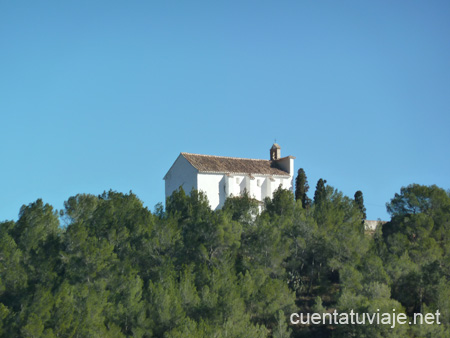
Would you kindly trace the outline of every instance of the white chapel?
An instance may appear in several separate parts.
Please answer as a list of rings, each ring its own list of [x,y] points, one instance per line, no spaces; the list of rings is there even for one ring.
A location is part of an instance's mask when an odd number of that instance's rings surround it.
[[[267,197],[272,197],[274,191],[280,187],[293,191],[294,161],[295,157],[291,156],[281,157],[281,150],[279,145],[275,143],[270,150],[270,160],[258,159],[251,159],[184,153],[180,154],[164,177],[166,199],[176,190],[180,187],[187,193],[194,189],[205,193],[213,210],[220,209],[224,204],[227,197],[234,196],[240,196],[244,191],[248,192],[249,196],[261,202]]]

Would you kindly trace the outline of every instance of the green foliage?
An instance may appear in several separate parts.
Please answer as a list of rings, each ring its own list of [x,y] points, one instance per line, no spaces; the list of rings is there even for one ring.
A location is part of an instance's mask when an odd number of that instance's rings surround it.
[[[308,207],[305,198],[307,189],[306,174],[299,172],[297,194],[278,188],[264,203],[263,211],[258,214],[259,204],[247,194],[227,199],[222,210],[212,211],[205,195],[194,190],[187,196],[181,188],[166,200],[166,211],[159,204],[153,215],[133,193],[125,194],[110,191],[98,196],[82,194],[68,198],[59,217],[51,206],[39,200],[21,208],[18,221],[0,223],[0,336],[11,337],[263,337],[309,337],[318,336],[351,337],[450,337],[450,195],[439,187],[412,185],[402,189],[387,206],[393,217],[371,236],[364,235],[361,221],[364,215],[362,192],[351,199],[319,179],[313,204]],[[415,312],[441,312],[442,325],[398,326],[394,329],[384,325],[321,325],[310,327],[288,325],[287,317],[294,311],[325,313],[335,310],[343,312],[375,313],[395,310],[411,316]]]
[[[277,313],[276,318],[276,325],[273,330],[273,338],[289,338],[291,335],[291,331],[288,327],[287,321],[283,311],[279,310]]]
[[[251,224],[257,216],[259,210],[258,208],[259,202],[249,196],[248,192],[245,190],[241,196],[227,198],[224,204],[223,210],[230,213],[233,221],[237,221],[245,225]]]
[[[0,270],[1,274],[0,283],[0,296],[13,299],[19,296],[24,291],[27,286],[28,275],[23,265],[24,258],[23,252],[18,248],[16,243],[13,238],[9,234],[8,230],[14,226],[13,222],[9,222],[0,224]]]
[[[254,227],[248,229],[242,236],[242,245],[239,251],[242,268],[246,270],[250,270],[253,268],[258,268],[263,270],[267,275],[276,276],[281,276],[285,273],[284,269],[283,262],[287,257],[289,253],[289,243],[287,240],[283,240],[282,231],[276,226],[265,218],[260,218]]]
[[[311,205],[311,201],[307,194],[309,187],[304,169],[300,168],[298,171],[295,183],[295,200],[300,200],[303,208],[307,208]]]
[[[354,200],[356,204],[362,215],[362,219],[364,220],[367,218],[366,213],[366,209],[364,205],[364,201],[363,194],[359,189],[355,194],[354,196]]]
[[[314,203],[316,206],[320,205],[325,201],[326,197],[326,190],[325,185],[327,182],[327,181],[320,178],[317,183],[315,192],[314,197]]]
[[[289,217],[292,215],[294,209],[295,203],[294,197],[291,191],[284,189],[282,189],[280,184],[280,187],[275,190],[273,194],[273,199],[266,198],[264,202],[265,206],[265,212],[269,214],[272,217],[276,215],[278,216]]]
[[[387,210],[393,217],[398,216],[402,216],[422,213],[435,216],[448,212],[450,209],[450,198],[446,191],[434,185],[430,186],[425,186],[417,184],[413,184],[401,188],[400,194],[395,194],[395,196],[387,206]]]
[[[51,240],[60,233],[59,222],[57,214],[53,211],[53,207],[48,204],[44,204],[42,200],[38,199],[37,201],[21,208],[19,215],[19,219],[12,232],[15,239],[20,249],[27,251],[33,251],[37,252],[45,246],[46,242]]]
[[[343,292],[339,299],[336,310],[340,313],[350,313],[352,309],[354,313],[367,313],[371,314],[382,313],[392,313],[394,308],[397,314],[405,311],[400,303],[390,298],[389,288],[385,285],[377,283],[372,283],[365,286],[361,293],[357,293],[347,290]],[[379,324],[369,324],[367,321],[363,324],[350,324],[337,325],[333,337],[394,337],[399,338],[410,336],[407,334],[408,326],[404,325],[397,325],[393,328],[389,325]]]
[[[415,184],[402,188],[400,194],[395,194],[395,196],[387,206],[388,211],[392,214],[392,220],[383,226],[382,235],[378,244],[380,252],[384,252],[383,258],[393,283],[392,289],[394,298],[402,302],[409,313],[422,312],[424,305],[435,307],[439,298],[439,290],[443,290],[441,286],[444,280],[449,281],[450,262],[448,254],[450,235],[450,197],[444,190],[434,186],[423,186]]]

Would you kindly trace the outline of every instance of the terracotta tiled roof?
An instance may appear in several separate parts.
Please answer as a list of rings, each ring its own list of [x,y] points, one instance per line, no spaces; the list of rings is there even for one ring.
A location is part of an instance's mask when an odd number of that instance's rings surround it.
[[[256,159],[249,159],[229,157],[216,156],[185,153],[181,153],[189,162],[192,166],[201,172],[222,173],[249,174],[271,175],[280,176],[289,176],[289,173],[276,167],[276,161]]]

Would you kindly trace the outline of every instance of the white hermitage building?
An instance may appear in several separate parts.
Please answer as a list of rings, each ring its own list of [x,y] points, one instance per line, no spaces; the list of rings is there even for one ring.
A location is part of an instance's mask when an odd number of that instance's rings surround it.
[[[164,177],[166,199],[181,186],[187,194],[194,188],[205,193],[213,210],[220,209],[224,204],[226,198],[230,196],[239,196],[246,190],[250,196],[261,202],[267,197],[272,197],[273,192],[279,187],[293,191],[294,162],[295,156],[280,157],[280,145],[274,143],[270,150],[270,160],[227,157],[184,153],[180,154]]]

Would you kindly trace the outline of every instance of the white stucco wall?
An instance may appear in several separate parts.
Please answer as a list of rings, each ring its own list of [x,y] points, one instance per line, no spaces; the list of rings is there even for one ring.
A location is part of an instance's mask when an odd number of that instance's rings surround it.
[[[294,157],[290,156],[277,160],[277,164],[280,168],[289,173],[290,177],[289,179],[283,179],[283,188],[289,190],[293,192],[294,190],[293,180],[295,171],[294,166]],[[278,188],[279,184],[278,182],[275,189]]]
[[[281,185],[285,189],[291,189],[291,178],[287,177],[270,177],[261,175],[250,177],[249,175],[229,174],[198,173],[197,178],[197,189],[204,192],[207,195],[211,208],[215,210],[222,208],[227,197],[234,196],[240,196],[244,191],[246,189],[250,196],[260,201],[263,201],[265,197],[272,197],[274,191]],[[260,184],[258,186],[258,180]]]
[[[272,182],[270,178],[268,177],[264,177],[264,180],[262,181],[261,188],[261,201],[263,201],[266,197],[270,197],[272,196],[271,191],[271,186]]]
[[[231,175],[227,175],[229,174],[225,175],[226,189],[226,196],[228,197],[232,195],[235,196],[236,194],[235,190],[235,186],[232,181],[236,179]]]
[[[244,188],[248,190],[248,186],[249,182],[246,179],[246,175],[234,174],[229,174],[226,181],[228,185],[226,187],[227,194],[226,195],[227,197],[232,196],[237,197],[235,196],[239,196],[244,192]]]
[[[259,176],[254,176],[254,178],[249,180],[249,190],[248,190],[250,197],[252,197],[256,199],[261,201],[261,187],[262,186],[258,186],[258,181],[262,183],[260,184],[262,185],[263,178]]]
[[[198,189],[206,193],[212,209],[214,210],[222,208],[226,198],[232,196],[240,196],[244,191],[246,189],[250,197],[263,201],[266,196],[272,198],[274,192],[280,185],[285,189],[292,189],[292,177],[272,177],[260,175],[255,175],[251,177],[249,175],[229,174],[216,174],[198,173]]]
[[[215,210],[221,208],[225,202],[226,196],[226,184],[227,178],[225,174],[219,174],[199,173],[197,179],[198,186],[198,190],[205,192],[208,198],[211,208],[211,209]]]
[[[197,170],[180,154],[168,172],[165,177],[165,193],[166,199],[176,190],[181,186],[188,195],[192,189],[197,189]]]

